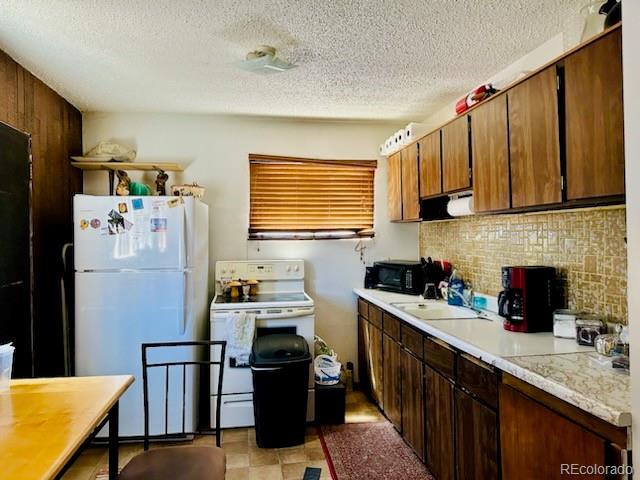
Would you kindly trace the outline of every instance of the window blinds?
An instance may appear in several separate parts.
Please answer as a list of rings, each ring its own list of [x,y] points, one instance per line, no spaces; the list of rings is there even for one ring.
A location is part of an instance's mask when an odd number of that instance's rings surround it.
[[[250,221],[249,232],[250,238],[315,238],[326,237],[373,236],[374,180],[376,161],[320,160],[250,154]]]

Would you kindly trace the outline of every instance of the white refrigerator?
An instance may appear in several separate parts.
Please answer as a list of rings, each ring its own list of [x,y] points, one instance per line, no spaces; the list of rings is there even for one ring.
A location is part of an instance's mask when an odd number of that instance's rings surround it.
[[[75,315],[75,372],[77,376],[119,374],[132,374],[136,380],[120,400],[119,434],[123,437],[136,437],[144,434],[141,343],[148,342],[207,340],[208,270],[208,207],[199,200],[188,197],[133,197],[75,195],[74,200]],[[183,367],[171,367],[168,398],[165,398],[165,368],[155,368],[150,371],[149,383],[150,435],[182,432],[183,390]],[[195,368],[190,368],[184,376],[186,395],[184,405],[185,431],[194,431],[197,421],[199,382]],[[153,363],[201,359],[204,347],[161,351],[149,358]],[[165,424],[165,405],[168,405],[168,423]]]

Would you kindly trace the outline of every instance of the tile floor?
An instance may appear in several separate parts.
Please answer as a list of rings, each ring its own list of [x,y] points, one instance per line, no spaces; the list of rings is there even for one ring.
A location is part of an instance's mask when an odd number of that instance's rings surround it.
[[[255,430],[251,428],[225,429],[222,435],[222,448],[226,451],[227,465],[226,480],[251,480],[255,479],[266,480],[301,480],[306,467],[322,468],[322,480],[331,478],[321,445],[315,427],[308,427],[304,445],[280,449],[259,449],[255,442]],[[62,480],[94,480],[99,472],[106,472],[107,452],[105,448],[99,447],[87,448],[66,473]],[[378,409],[360,392],[349,392],[347,396],[346,415],[347,423],[378,421],[384,420]],[[124,466],[134,456],[142,451],[142,444],[125,444],[120,447],[120,465]],[[191,442],[179,444],[186,446],[194,444],[214,444],[214,438],[210,436],[199,436]],[[151,448],[161,448],[166,444],[152,444]]]

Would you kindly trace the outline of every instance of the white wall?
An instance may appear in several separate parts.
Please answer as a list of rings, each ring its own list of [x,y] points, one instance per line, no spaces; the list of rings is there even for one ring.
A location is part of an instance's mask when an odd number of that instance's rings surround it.
[[[640,263],[640,190],[633,188],[640,184],[640,91],[634,87],[640,84],[640,57],[637,52],[640,44],[640,28],[623,28],[623,63],[624,105],[626,192],[627,215],[628,291],[628,321],[630,329],[630,351],[632,403],[633,434],[634,465],[636,472],[640,472],[640,353],[640,298],[637,294],[640,290],[640,271],[637,267]],[[625,25],[636,26],[640,24],[640,2],[625,2],[623,9],[623,21]]]
[[[483,82],[481,83],[492,83],[497,89],[502,89],[526,74],[539,68],[559,56],[574,45],[567,45],[566,35],[559,33],[538,47],[514,62]],[[455,108],[456,100],[435,112],[422,122],[433,128],[435,128],[451,119],[455,116]],[[459,92],[459,98],[468,92]],[[476,86],[470,86],[470,90]]]
[[[210,205],[211,216],[210,235],[210,278],[213,279],[213,265],[216,260],[287,258],[302,258],[306,261],[307,289],[317,303],[316,331],[336,349],[343,361],[357,359],[355,302],[351,289],[363,283],[364,267],[354,249],[357,240],[247,241],[249,210],[249,182],[248,153],[255,153],[336,159],[379,159],[375,187],[375,239],[365,241],[367,248],[365,258],[368,262],[389,257],[415,259],[418,255],[418,224],[392,224],[387,221],[386,198],[386,161],[377,155],[378,145],[392,132],[401,127],[397,124],[386,124],[314,121],[202,115],[108,113],[88,113],[83,117],[83,133],[85,149],[89,149],[102,140],[114,140],[135,148],[138,152],[138,161],[179,161],[188,166],[182,175],[171,175],[168,184],[196,181],[207,189],[204,201]],[[84,186],[87,194],[107,194],[107,175],[103,172],[86,172]],[[144,181],[152,186],[155,175],[145,173]],[[132,179],[140,178],[131,173]]]

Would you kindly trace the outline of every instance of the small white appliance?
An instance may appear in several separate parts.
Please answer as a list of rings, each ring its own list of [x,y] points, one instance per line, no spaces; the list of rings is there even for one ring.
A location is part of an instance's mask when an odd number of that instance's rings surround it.
[[[141,347],[142,342],[159,342],[203,340],[207,338],[208,268],[208,206],[191,197],[129,197],[75,195],[74,200],[75,303],[75,372],[77,376],[123,374],[134,375],[135,381],[120,400],[119,434],[124,437],[136,437],[144,434]],[[165,385],[163,376],[158,372],[149,376],[150,399],[150,435],[164,434]],[[172,372],[169,392],[168,433],[182,431],[182,372]],[[185,426],[194,430],[197,417],[198,380],[194,372],[186,374]],[[199,353],[194,349],[174,350],[162,357],[154,356],[151,361],[173,361],[196,360]]]
[[[274,333],[295,333],[304,337],[307,341],[312,355],[314,350],[314,302],[304,290],[304,260],[251,260],[247,261],[217,261],[215,267],[216,295],[211,304],[211,340],[227,340],[227,320],[232,312],[243,312],[256,314],[256,336]],[[249,367],[238,367],[233,358],[226,357],[223,379],[221,406],[221,426],[225,428],[254,426],[252,373]],[[229,298],[222,293],[221,283],[231,279],[255,279],[260,281],[258,295],[251,297]],[[307,417],[310,422],[315,418],[314,409],[315,390],[314,390],[313,362],[310,366]],[[217,391],[217,368],[212,370],[211,389],[211,424],[215,426]]]

